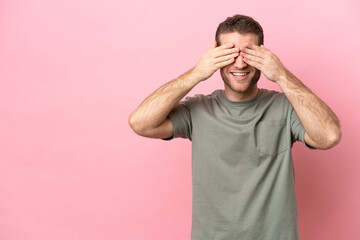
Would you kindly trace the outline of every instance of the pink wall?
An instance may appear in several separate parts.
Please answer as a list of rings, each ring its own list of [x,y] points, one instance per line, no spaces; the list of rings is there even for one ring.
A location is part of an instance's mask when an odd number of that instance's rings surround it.
[[[0,240],[72,240],[118,239],[137,240],[190,240],[191,214],[191,146],[189,141],[179,139],[169,142],[142,138],[131,132],[127,122],[128,115],[143,99],[159,86],[178,76],[196,64],[202,54],[211,46],[217,25],[227,17],[238,13],[252,16],[262,24],[265,32],[265,46],[277,54],[286,66],[327,103],[338,115],[342,122],[343,140],[338,146],[328,151],[310,151],[300,144],[294,146],[294,156],[299,214],[300,238],[308,240],[360,240],[360,187],[360,140],[359,81],[360,77],[359,40],[360,5],[358,0],[312,1],[285,0],[265,1],[199,1],[185,0],[176,2],[164,0],[146,1],[118,1],[68,0],[56,1],[34,0],[1,0],[0,6]],[[190,94],[211,92],[214,88],[222,88],[220,76],[217,72],[212,78],[193,89]],[[275,85],[262,78],[259,87],[278,89]]]

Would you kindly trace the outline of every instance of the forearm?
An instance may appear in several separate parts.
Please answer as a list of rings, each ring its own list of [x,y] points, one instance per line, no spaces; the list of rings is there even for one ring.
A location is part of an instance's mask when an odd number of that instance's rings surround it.
[[[296,77],[286,69],[286,74],[282,77],[277,82],[292,105],[298,116],[304,128],[309,139],[314,147],[322,149],[327,149],[336,145],[341,140],[341,133],[339,120],[331,109]]]
[[[169,82],[161,87],[143,101],[137,109],[129,116],[129,123],[133,130],[140,135],[151,137],[167,137],[172,129],[169,126],[169,121],[166,121],[167,116],[175,106],[191,89],[201,81],[203,81],[209,78],[219,69],[232,63],[235,57],[239,55],[239,49],[235,47],[233,43],[222,45],[218,47],[216,41],[214,41],[211,48],[203,55],[195,67],[180,76],[176,79]]]
[[[136,110],[130,115],[129,120],[130,125],[134,131],[140,133],[150,129],[153,129],[157,127],[162,124],[167,117],[170,112],[181,99],[196,85],[201,81],[198,76],[193,73],[193,68],[188,71],[177,78],[169,82],[162,86],[154,92],[142,102]]]
[[[284,67],[279,58],[273,53],[262,45],[260,47],[252,44],[248,44],[241,49],[241,56],[243,56],[246,63],[258,69],[270,80],[277,83],[283,91],[286,96],[295,110],[306,132],[305,135],[305,141],[310,145],[316,148],[323,149],[327,149],[336,145],[341,140],[341,133],[339,120],[334,113],[329,107],[298,79]]]

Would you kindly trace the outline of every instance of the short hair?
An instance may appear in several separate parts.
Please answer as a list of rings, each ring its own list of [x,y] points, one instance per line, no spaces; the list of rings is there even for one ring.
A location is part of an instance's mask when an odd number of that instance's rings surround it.
[[[215,39],[216,41],[218,46],[220,46],[220,35],[223,33],[229,33],[236,32],[240,34],[253,33],[257,35],[259,45],[263,45],[264,41],[264,39],[263,30],[260,24],[252,18],[248,16],[236,14],[236,15],[227,18],[226,20],[219,24],[219,25],[216,32]]]

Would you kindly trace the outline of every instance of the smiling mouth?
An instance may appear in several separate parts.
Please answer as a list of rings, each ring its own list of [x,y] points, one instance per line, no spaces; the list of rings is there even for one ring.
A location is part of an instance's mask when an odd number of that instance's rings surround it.
[[[232,75],[234,80],[241,82],[245,81],[245,78],[246,80],[248,74],[250,73],[248,72],[231,72],[231,76]]]
[[[249,72],[240,72],[242,73],[235,72],[231,72],[232,75],[236,77],[238,77],[245,76],[249,74]]]

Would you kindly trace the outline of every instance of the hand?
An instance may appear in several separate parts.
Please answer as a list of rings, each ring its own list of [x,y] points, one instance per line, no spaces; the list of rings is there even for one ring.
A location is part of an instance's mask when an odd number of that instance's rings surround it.
[[[241,49],[241,55],[246,63],[256,68],[262,72],[269,81],[278,82],[281,78],[287,74],[287,70],[283,65],[278,57],[273,53],[262,45],[260,47],[256,45],[249,43]]]
[[[210,49],[210,50],[203,55],[197,65],[194,67],[193,72],[195,74],[203,81],[211,77],[218,69],[228,65],[234,62],[234,58],[236,58],[239,54],[240,49],[233,47],[235,43],[230,43],[222,45],[217,47],[216,39]]]

